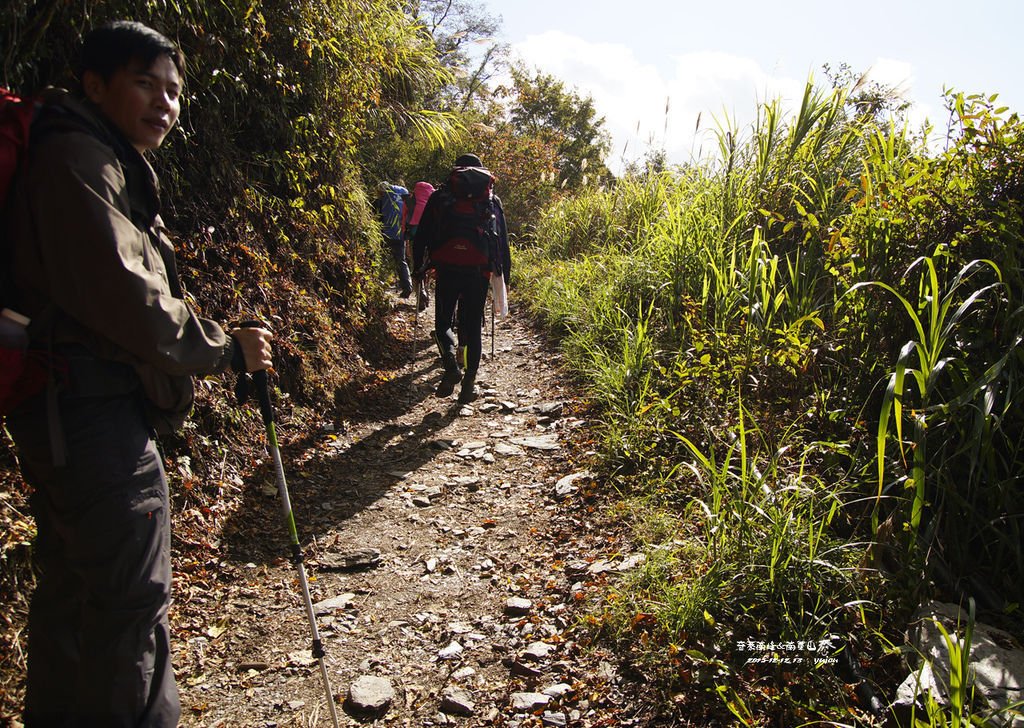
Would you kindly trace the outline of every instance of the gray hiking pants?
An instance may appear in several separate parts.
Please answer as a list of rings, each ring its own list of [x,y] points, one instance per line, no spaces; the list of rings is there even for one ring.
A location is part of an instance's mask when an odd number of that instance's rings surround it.
[[[403,239],[387,238],[387,242],[393,259],[397,276],[398,276],[400,289],[404,293],[412,292],[412,283],[406,253],[406,244]]]
[[[170,660],[170,638],[167,615],[171,579],[167,480],[137,394],[108,397],[62,397],[59,404],[68,464],[60,469],[53,466],[44,393],[34,405],[8,418],[8,428],[17,446],[23,477],[35,489],[30,502],[38,530],[34,556],[40,575],[30,606],[27,692],[24,717],[26,728],[57,726],[120,728],[170,728],[177,725],[181,709]]]

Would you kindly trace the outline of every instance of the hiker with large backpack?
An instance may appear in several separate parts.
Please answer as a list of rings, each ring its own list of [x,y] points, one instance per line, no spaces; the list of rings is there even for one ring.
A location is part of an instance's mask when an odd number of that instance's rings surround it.
[[[461,381],[458,403],[467,404],[477,397],[475,384],[482,352],[482,327],[487,294],[492,277],[498,277],[504,285],[508,283],[511,264],[504,214],[500,200],[493,192],[494,177],[475,154],[464,154],[456,159],[448,178],[430,197],[419,222],[414,241],[414,261],[418,279],[433,269],[437,277],[435,296],[435,337],[441,350],[444,371],[435,393],[440,397],[450,396]],[[460,347],[465,353],[464,361],[459,361]],[[458,336],[453,330],[453,323],[458,329]]]
[[[184,299],[171,246],[161,220],[158,182],[145,154],[159,147],[178,119],[184,71],[183,54],[170,39],[139,23],[118,21],[89,32],[82,47],[81,98],[56,89],[46,91],[4,215],[12,257],[10,298],[3,303],[28,318],[28,346],[44,353],[49,364],[48,384],[4,414],[27,483],[38,532],[33,555],[39,576],[31,601],[28,625],[28,668],[24,718],[25,726],[176,726],[181,712],[172,667],[168,615],[171,581],[168,485],[155,435],[181,426],[193,403],[193,376],[227,371],[263,371],[271,366],[270,332],[259,327],[225,331],[217,322],[197,316]]]
[[[386,182],[380,182],[378,186],[378,196],[373,203],[381,225],[381,231],[393,259],[398,278],[401,298],[408,298],[412,293],[412,283],[406,255],[406,249],[404,232],[405,216],[405,201],[409,194],[408,190],[402,185],[396,185]]]

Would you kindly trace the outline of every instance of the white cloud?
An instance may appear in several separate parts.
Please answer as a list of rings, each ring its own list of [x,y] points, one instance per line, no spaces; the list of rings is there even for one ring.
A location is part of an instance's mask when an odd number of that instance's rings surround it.
[[[673,161],[683,161],[691,156],[698,156],[702,143],[705,149],[715,141],[707,134],[719,125],[737,128],[741,134],[746,132],[756,117],[757,104],[779,98],[784,110],[792,110],[799,102],[806,81],[770,75],[754,60],[720,52],[703,52],[676,56],[673,78],[668,81],[669,94],[676,111],[672,114],[666,146]],[[700,130],[694,130],[700,115]],[[679,151],[687,151],[680,159]]]
[[[591,96],[613,139],[610,165],[619,170],[622,162],[640,158],[651,148],[666,148],[670,162],[685,162],[701,152],[701,146],[714,145],[705,133],[715,125],[713,119],[729,118],[742,129],[755,118],[757,102],[782,96],[786,107],[799,102],[805,81],[771,76],[753,60],[724,53],[693,53],[676,56],[669,78],[655,66],[639,60],[633,50],[624,45],[612,43],[595,43],[558,31],[548,31],[528,38],[514,46],[514,51],[527,65],[559,78],[582,94]]]
[[[760,103],[778,99],[785,114],[792,115],[799,107],[812,67],[800,78],[785,75],[776,67],[769,71],[753,58],[722,52],[695,52],[670,56],[661,67],[640,60],[634,50],[623,44],[591,42],[557,30],[530,35],[512,50],[529,67],[553,75],[583,95],[592,96],[598,115],[604,117],[613,141],[609,162],[612,171],[620,171],[626,162],[640,159],[651,149],[665,149],[670,163],[679,163],[717,152],[716,128],[726,123],[744,136],[749,133]],[[879,56],[868,71],[868,79],[897,89],[910,100],[915,80],[915,66],[905,61]],[[933,110],[927,105],[915,104],[908,113],[909,128],[917,131]],[[823,81],[819,72],[814,74],[814,81]]]
[[[870,66],[866,73],[868,80],[896,89],[905,94],[909,93],[915,80],[915,75],[913,66],[910,62],[880,57]]]

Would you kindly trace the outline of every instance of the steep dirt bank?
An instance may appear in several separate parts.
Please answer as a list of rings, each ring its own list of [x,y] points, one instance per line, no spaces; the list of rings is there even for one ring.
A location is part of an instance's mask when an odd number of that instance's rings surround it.
[[[515,317],[497,324],[493,358],[488,330],[480,379],[484,396],[466,408],[432,395],[441,371],[429,335],[431,309],[421,316],[416,330],[412,305],[396,301],[397,326],[417,331],[415,359],[393,373],[384,371],[350,416],[299,445],[290,442],[286,425],[280,430],[293,505],[305,552],[314,603],[334,602],[317,608],[333,692],[345,701],[353,682],[370,676],[394,695],[376,721],[383,725],[632,725],[622,699],[639,691],[625,686],[611,658],[579,644],[577,626],[592,586],[634,563],[601,519],[589,477],[581,472],[588,427],[575,393],[557,369],[557,358],[541,336]],[[184,726],[330,726],[319,669],[309,655],[310,634],[293,565],[286,560],[287,541],[271,469],[265,468],[263,481],[246,484],[244,501],[208,563],[176,563],[181,578],[172,615]],[[338,706],[343,726],[367,719],[350,705]]]

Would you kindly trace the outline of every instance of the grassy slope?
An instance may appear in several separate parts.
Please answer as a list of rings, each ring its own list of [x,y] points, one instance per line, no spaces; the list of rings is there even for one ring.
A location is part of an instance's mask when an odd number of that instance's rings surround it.
[[[932,158],[918,151],[907,136],[854,114],[846,96],[809,90],[799,116],[784,123],[769,106],[748,141],[723,133],[721,162],[626,178],[614,187],[569,199],[547,211],[532,248],[519,255],[520,293],[563,339],[564,349],[601,408],[602,467],[625,498],[616,515],[629,519],[649,555],[645,566],[607,597],[593,624],[669,694],[693,691],[719,696],[717,711],[752,723],[863,719],[872,683],[890,692],[901,669],[896,651],[908,613],[923,599],[974,597],[984,604],[985,618],[1019,630],[1022,564],[1019,515],[1020,419],[1012,405],[1019,368],[1021,195],[1024,167],[1019,122],[982,99],[950,98],[959,123],[947,153]],[[830,645],[813,660],[808,646]]]

